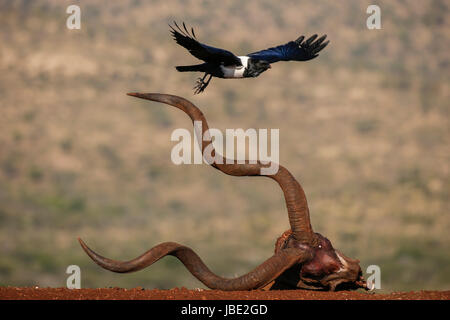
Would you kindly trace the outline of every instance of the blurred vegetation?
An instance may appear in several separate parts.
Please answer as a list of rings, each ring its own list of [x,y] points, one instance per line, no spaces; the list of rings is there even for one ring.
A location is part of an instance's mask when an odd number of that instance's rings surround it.
[[[0,111],[0,286],[65,286],[67,265],[76,264],[82,268],[82,287],[123,287],[170,288],[175,286],[202,287],[175,258],[166,257],[147,270],[132,274],[114,274],[98,268],[83,252],[75,239],[80,236],[98,252],[115,259],[130,259],[162,241],[175,241],[192,247],[216,273],[229,277],[247,272],[272,254],[275,239],[289,226],[282,193],[270,179],[228,177],[205,165],[176,166],[170,161],[171,133],[175,128],[193,129],[185,114],[160,104],[141,101],[124,95],[131,91],[164,92],[184,96],[202,108],[212,128],[280,128],[280,162],[298,178],[306,190],[314,229],[327,236],[340,251],[360,260],[364,271],[370,263],[381,266],[383,290],[450,289],[449,124],[449,5],[445,0],[410,1],[233,1],[99,1],[79,2],[82,12],[82,30],[67,30],[65,8],[74,1],[4,1],[0,1]],[[193,25],[200,40],[242,54],[286,42],[301,34],[326,33],[332,42],[318,58],[307,63],[279,63],[255,80],[213,80],[204,94],[195,97],[191,90],[197,74],[177,73],[173,66],[197,61],[170,38],[167,23],[175,19]],[[379,4],[382,11],[382,31],[366,29],[367,5]]]

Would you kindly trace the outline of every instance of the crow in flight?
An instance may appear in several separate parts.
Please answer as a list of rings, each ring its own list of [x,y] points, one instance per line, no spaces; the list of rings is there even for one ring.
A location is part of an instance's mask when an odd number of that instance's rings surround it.
[[[205,72],[203,78],[198,78],[195,88],[195,94],[203,92],[210,82],[212,77],[225,78],[241,78],[256,77],[271,67],[271,63],[282,61],[306,61],[317,57],[319,52],[326,47],[329,41],[324,42],[326,34],[317,39],[317,33],[305,41],[305,37],[302,34],[297,40],[281,45],[242,56],[236,56],[232,52],[200,43],[196,38],[193,27],[190,34],[183,21],[183,29],[174,22],[176,29],[170,25],[172,35],[177,43],[185,48],[195,57],[205,62],[201,64],[175,67],[180,72]],[[209,74],[209,79],[205,80]]]

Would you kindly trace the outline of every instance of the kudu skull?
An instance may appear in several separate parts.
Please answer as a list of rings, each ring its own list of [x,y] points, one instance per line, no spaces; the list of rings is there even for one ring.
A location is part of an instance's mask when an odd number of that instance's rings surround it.
[[[291,228],[282,234],[276,242],[274,255],[250,272],[240,277],[229,279],[218,276],[211,271],[194,251],[188,247],[172,242],[161,243],[135,259],[125,262],[112,260],[101,256],[93,251],[79,238],[80,243],[85,252],[100,266],[113,272],[124,273],[137,271],[147,267],[167,255],[172,255],[179,259],[191,273],[206,286],[210,288],[229,291],[234,290],[250,290],[263,288],[280,289],[292,289],[297,288],[321,290],[327,290],[367,288],[358,260],[350,259],[334,248],[329,240],[318,233],[314,233],[310,223],[309,211],[305,194],[301,186],[286,168],[280,165],[277,174],[266,175],[278,183],[284,194]],[[153,93],[129,93],[128,95],[140,98],[163,103],[173,106],[183,111],[194,121],[202,121],[202,137],[209,128],[203,113],[194,105],[185,99],[177,96]],[[239,164],[227,160],[222,163],[214,162],[210,165],[228,175],[237,176],[261,176],[261,169],[271,165],[259,162]],[[199,140],[202,153],[210,142]],[[210,156],[215,157],[214,149]]]

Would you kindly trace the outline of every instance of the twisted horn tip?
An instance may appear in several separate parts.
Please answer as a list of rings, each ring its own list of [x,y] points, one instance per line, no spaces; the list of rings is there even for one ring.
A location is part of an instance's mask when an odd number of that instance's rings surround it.
[[[84,251],[87,252],[91,250],[88,247],[80,237],[77,237],[77,239]]]
[[[163,102],[160,100],[170,96],[175,97],[175,96],[167,94],[157,93],[145,93],[133,92],[129,92],[131,93],[127,93],[127,95],[143,99],[149,100]]]
[[[98,255],[98,254],[88,247],[86,243],[79,237],[78,236],[78,241],[80,244],[82,248],[89,257],[93,260],[98,263],[96,258],[102,258],[102,257]]]
[[[141,97],[143,94],[142,93],[134,92],[129,92],[131,93],[127,93],[127,95],[137,97]]]

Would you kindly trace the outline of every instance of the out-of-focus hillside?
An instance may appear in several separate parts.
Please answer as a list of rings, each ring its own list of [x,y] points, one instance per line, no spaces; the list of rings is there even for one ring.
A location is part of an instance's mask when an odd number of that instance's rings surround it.
[[[193,129],[186,115],[175,109],[125,96],[130,91],[171,93],[186,97],[202,109],[212,128],[280,128],[280,162],[301,181],[309,201],[313,227],[349,256],[360,259],[364,271],[371,264],[380,265],[384,290],[450,289],[450,206],[449,57],[450,41],[449,4],[444,1],[205,1],[52,1],[0,1],[0,285],[66,286],[66,267],[74,263],[82,268],[82,287],[141,286],[148,288],[202,287],[175,258],[167,257],[144,271],[127,275],[110,273],[96,266],[79,247],[75,237],[80,236],[98,252],[115,259],[131,259],[161,241],[175,241],[192,247],[216,273],[229,277],[247,272],[272,254],[275,239],[289,227],[282,193],[273,181],[263,178],[239,178],[227,176],[205,165],[175,166],[170,159],[172,131],[177,128]],[[167,24],[173,20],[184,21],[195,27],[199,40],[243,54],[286,42],[302,34],[327,34],[331,42],[318,58],[306,63],[279,63],[255,80],[213,80],[203,95],[194,96],[192,90],[197,74],[177,73],[173,66],[197,61],[171,39]],[[65,8],[72,3],[81,5],[82,30],[67,30]],[[366,29],[367,5],[378,4],[382,11],[382,31]]]

